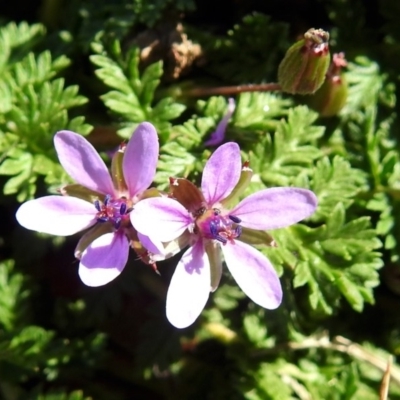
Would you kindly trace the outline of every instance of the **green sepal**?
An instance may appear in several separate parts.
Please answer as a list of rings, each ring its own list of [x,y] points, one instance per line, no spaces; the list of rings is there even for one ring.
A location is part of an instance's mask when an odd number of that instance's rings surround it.
[[[340,78],[340,82],[327,78],[324,83],[318,91],[314,94],[310,100],[309,105],[315,110],[319,112],[320,116],[325,117],[331,117],[337,115],[346,103],[348,94],[348,86],[344,74]]]
[[[128,193],[128,188],[125,181],[124,177],[123,168],[123,162],[125,146],[121,146],[115,153],[112,158],[111,167],[111,175],[115,189],[121,193]]]
[[[243,194],[247,188],[250,183],[253,173],[252,169],[248,167],[249,163],[245,162],[244,166],[243,166],[239,180],[237,184],[229,195],[224,199],[221,202],[222,205],[227,208],[231,208],[228,205],[237,203],[239,199]]]
[[[210,264],[210,270],[211,276],[210,283],[211,281],[211,286],[210,290],[213,292],[218,288],[222,274],[222,260],[220,252],[220,245],[211,240],[207,240],[205,243],[205,250],[207,254]]]
[[[107,223],[98,223],[81,237],[75,249],[74,254],[77,259],[81,259],[83,253],[88,246],[101,236],[105,235],[104,234],[113,232],[113,228],[111,224]]]
[[[59,189],[60,194],[64,196],[70,196],[82,199],[91,203],[94,203],[94,201],[99,200],[103,201],[105,196],[105,195],[99,192],[94,191],[83,186],[79,184],[70,184],[64,186]]]
[[[256,230],[248,228],[242,227],[242,231],[240,236],[240,240],[245,243],[252,245],[265,245],[271,247],[277,247],[277,245],[275,241],[271,235],[264,231]]]
[[[332,62],[328,70],[325,81],[319,90],[309,98],[309,105],[314,109],[319,112],[320,116],[325,117],[329,117],[337,115],[347,102],[348,92],[348,85],[344,74],[341,72],[343,67],[347,66],[347,62],[344,57],[344,53],[335,53],[333,56]]]
[[[281,62],[278,69],[278,81],[281,86],[281,90],[293,94],[312,94],[320,88],[324,81],[330,62],[329,43],[329,33],[322,30],[313,28],[304,33],[304,38],[298,41],[289,48],[284,58]]]

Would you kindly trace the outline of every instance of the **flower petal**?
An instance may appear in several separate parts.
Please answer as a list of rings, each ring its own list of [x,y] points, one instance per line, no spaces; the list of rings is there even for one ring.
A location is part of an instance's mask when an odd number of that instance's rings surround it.
[[[230,119],[235,110],[236,106],[235,101],[233,98],[229,98],[228,103],[228,107],[227,112],[222,119],[218,124],[215,131],[213,132],[208,140],[204,142],[204,146],[216,146],[220,144],[224,141],[225,136],[225,132]]]
[[[288,187],[284,188],[277,187],[263,190],[255,193],[242,200],[230,213],[240,218],[243,226],[249,228],[259,230],[267,230],[285,227],[296,223],[310,216],[315,210],[317,206],[317,199],[315,195],[312,191],[305,189]]]
[[[126,147],[123,160],[123,169],[125,181],[129,189],[129,192],[132,197],[148,188],[151,184],[155,175],[159,152],[158,135],[153,125],[148,122],[144,122],[138,125]]]
[[[138,238],[140,242],[146,250],[155,255],[158,255],[163,256],[164,254],[164,247],[161,241],[149,239],[151,238],[138,232]]]
[[[221,146],[214,152],[205,165],[202,177],[202,182],[201,186],[203,194],[208,204],[212,205],[228,196],[232,191],[239,180],[241,172],[241,159],[239,146],[236,143],[230,142]]]
[[[71,131],[64,130],[56,133],[54,139],[54,143],[60,163],[73,180],[85,187],[104,194],[114,194],[114,189],[113,184],[107,168],[105,164],[95,149],[85,138],[78,134]]]
[[[24,202],[17,211],[16,216],[17,221],[23,226],[28,229],[49,234],[60,236],[66,236],[74,234],[91,226],[96,222],[96,210],[93,204],[78,198],[73,197],[53,196],[52,195]]]
[[[164,197],[158,197],[156,198],[150,198],[139,201],[134,207],[130,214],[131,221],[136,230],[142,234],[148,236],[153,240],[164,242],[168,242],[177,238],[192,224],[192,218],[186,209],[179,203],[175,200]]]
[[[189,248],[184,254],[178,264],[171,280],[167,295],[166,304],[166,315],[171,324],[178,328],[184,328],[190,325],[195,321],[202,311],[208,299],[210,291],[210,266],[201,241],[197,241],[194,246]]]
[[[127,263],[129,251],[129,242],[123,234],[114,232],[105,234],[94,241],[83,253],[79,267],[79,275],[83,283],[88,286],[95,287],[104,285],[115,279],[122,271]]]
[[[254,248],[240,241],[235,241],[234,245],[229,243],[223,246],[222,249],[227,266],[238,285],[247,296],[258,305],[268,309],[275,309],[280,305],[282,298],[282,290],[280,281],[274,268],[266,257]]]

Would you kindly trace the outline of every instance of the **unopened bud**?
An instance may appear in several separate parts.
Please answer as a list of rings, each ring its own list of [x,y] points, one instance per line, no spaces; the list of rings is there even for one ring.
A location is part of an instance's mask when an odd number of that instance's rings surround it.
[[[343,67],[347,66],[347,63],[344,57],[344,53],[337,53],[333,55],[331,64],[326,75],[326,80],[319,90],[312,96],[310,96],[310,100],[308,104],[314,109],[319,112],[320,115],[324,117],[330,117],[338,114],[339,112],[344,106],[347,100],[348,92],[348,86],[342,70]]]
[[[324,82],[326,73],[328,69],[330,60],[329,45],[329,33],[321,29],[316,29],[312,28],[304,34],[304,38],[298,41],[289,48],[279,66],[278,73],[278,81],[281,86],[282,91],[294,94],[311,94],[318,90]]]

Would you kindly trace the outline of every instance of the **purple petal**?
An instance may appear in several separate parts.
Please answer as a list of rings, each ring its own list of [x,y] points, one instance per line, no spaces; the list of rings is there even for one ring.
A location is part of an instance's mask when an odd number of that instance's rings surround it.
[[[217,202],[227,197],[232,191],[238,182],[240,177],[242,165],[241,164],[240,148],[236,143],[230,142],[219,147],[208,160],[203,171],[201,188],[204,196],[207,202],[211,206]]]
[[[238,285],[247,296],[258,305],[268,309],[275,309],[280,305],[282,298],[282,290],[280,281],[275,270],[267,258],[254,248],[240,241],[235,241],[234,245],[229,243],[223,246],[222,249],[227,266]]]
[[[60,163],[73,180],[85,187],[104,194],[114,194],[114,187],[108,170],[105,164],[93,146],[82,136],[71,131],[59,131],[54,138],[54,143]]]
[[[220,144],[224,141],[225,136],[225,132],[230,119],[236,107],[235,102],[233,98],[229,98],[228,103],[228,110],[224,117],[223,118],[219,123],[217,126],[216,130],[212,133],[210,139],[205,142],[204,143],[205,146],[216,146]]]
[[[26,228],[31,230],[59,236],[66,236],[74,234],[91,226],[96,222],[96,210],[93,204],[78,198],[73,197],[55,196],[48,196],[28,201],[21,205],[16,214],[16,218],[19,223]]]
[[[79,275],[83,283],[88,286],[95,287],[104,285],[115,279],[122,271],[127,263],[129,251],[129,243],[125,236],[121,233],[112,232],[101,236],[92,243],[83,253],[79,267]]]
[[[137,231],[144,235],[148,236],[153,240],[164,242],[168,242],[177,238],[192,224],[192,218],[187,210],[179,203],[175,200],[164,197],[158,197],[156,198],[150,198],[139,201],[134,207],[130,214],[132,224]]]
[[[171,324],[178,328],[184,328],[192,324],[197,318],[205,306],[209,296],[210,290],[210,266],[201,241],[197,241],[195,245],[187,250],[178,264],[171,280],[167,295],[166,304],[166,315]]]
[[[148,251],[153,254],[162,256],[164,253],[164,247],[161,241],[157,241],[153,239],[153,240],[149,237],[138,232],[138,237],[140,242],[144,248]]]
[[[152,124],[148,122],[143,122],[137,127],[127,145],[123,160],[123,167],[124,177],[130,193],[132,197],[142,192],[150,186],[153,180],[155,175],[159,152],[159,148],[157,132]]]
[[[264,190],[254,193],[243,200],[229,213],[240,218],[243,226],[249,228],[259,230],[267,230],[285,227],[296,223],[313,214],[317,206],[317,199],[314,193],[309,190],[298,188],[282,188],[278,187]]]

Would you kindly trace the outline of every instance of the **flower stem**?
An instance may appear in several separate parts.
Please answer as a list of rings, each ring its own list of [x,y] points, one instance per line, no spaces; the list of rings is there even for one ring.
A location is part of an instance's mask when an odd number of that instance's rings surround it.
[[[185,91],[184,95],[191,97],[202,97],[216,95],[221,95],[225,96],[229,95],[233,95],[246,92],[254,92],[258,91],[262,92],[275,91],[281,91],[281,86],[277,83],[266,83],[264,84],[252,84],[233,86],[225,86],[209,88],[196,88]]]

